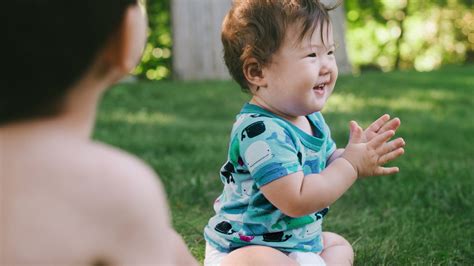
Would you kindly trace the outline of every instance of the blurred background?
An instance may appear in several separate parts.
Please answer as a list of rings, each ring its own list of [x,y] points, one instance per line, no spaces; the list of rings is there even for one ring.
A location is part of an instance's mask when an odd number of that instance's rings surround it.
[[[348,65],[343,72],[357,73],[367,70],[391,71],[397,69],[413,69],[417,71],[432,71],[446,64],[465,64],[474,61],[474,12],[472,0],[347,0],[333,14],[333,22],[337,30],[342,28],[344,40],[339,39],[340,47],[338,54],[345,61],[342,65]],[[227,79],[227,73],[221,62],[220,24],[225,13],[230,6],[230,0],[148,0],[147,7],[150,28],[148,40],[142,61],[133,73],[140,79],[157,80],[176,78],[181,79]]]

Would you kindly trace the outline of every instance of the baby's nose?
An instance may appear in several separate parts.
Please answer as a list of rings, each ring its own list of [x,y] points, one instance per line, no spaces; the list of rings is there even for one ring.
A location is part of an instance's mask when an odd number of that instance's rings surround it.
[[[327,63],[323,63],[322,61],[321,66],[319,71],[319,75],[321,76],[326,75],[330,73],[330,68],[329,68]]]

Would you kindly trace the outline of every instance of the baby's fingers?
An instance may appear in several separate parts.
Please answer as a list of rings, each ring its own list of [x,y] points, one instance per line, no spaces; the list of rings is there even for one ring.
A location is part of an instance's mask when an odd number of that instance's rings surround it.
[[[376,149],[384,143],[388,141],[390,138],[394,136],[395,132],[396,131],[390,130],[378,135],[368,142],[368,146],[374,149]]]
[[[376,169],[375,174],[376,175],[380,176],[383,175],[389,175],[394,174],[399,172],[399,168],[397,167],[380,167]]]
[[[378,163],[379,165],[383,165],[393,160],[394,160],[400,156],[404,154],[404,150],[403,148],[399,148],[395,150],[390,152],[383,155],[379,158]]]
[[[356,121],[351,121],[350,124],[350,136],[349,143],[360,143],[362,140],[362,128],[358,125]]]
[[[378,154],[382,155],[388,153],[397,149],[405,146],[405,142],[402,138],[398,138],[394,140],[393,140],[382,145],[378,150]]]
[[[394,118],[383,125],[378,131],[378,133],[382,133],[389,130],[393,130],[396,131],[399,127],[401,123],[399,118]]]
[[[371,124],[367,129],[368,130],[374,132],[378,132],[390,118],[391,117],[387,114],[384,114]]]

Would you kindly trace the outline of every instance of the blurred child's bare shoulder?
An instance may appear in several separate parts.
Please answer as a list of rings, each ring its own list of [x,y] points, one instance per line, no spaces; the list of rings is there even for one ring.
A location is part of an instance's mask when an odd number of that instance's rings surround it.
[[[125,151],[97,141],[78,142],[68,141],[63,149],[55,155],[58,164],[65,164],[59,172],[65,180],[75,185],[70,187],[72,193],[77,195],[76,199],[78,204],[85,208],[100,210],[106,210],[111,219],[121,218],[126,219],[138,218],[144,220],[153,220],[160,223],[167,223],[168,213],[165,193],[158,177],[151,167],[137,157]],[[163,219],[159,217],[153,217],[155,213],[160,213]],[[102,217],[105,221],[109,217]]]
[[[150,200],[162,199],[164,194],[158,177],[151,167],[137,157],[114,147],[98,142],[90,142],[83,150],[84,154],[80,157],[85,161],[81,163],[84,167],[83,174],[92,176],[99,185],[110,188],[107,192],[110,196],[125,197],[139,197],[143,200],[148,200],[144,198],[150,193]],[[135,202],[128,199],[128,204]]]
[[[134,179],[136,178],[143,177],[140,179],[150,179],[148,178],[156,179],[156,175],[153,170],[149,166],[136,156],[127,152],[100,142],[91,142],[84,147],[85,156],[83,158],[89,163],[93,170],[101,171],[107,171],[112,176],[127,176]],[[96,163],[92,162],[96,160]]]
[[[2,177],[8,177],[4,191],[12,204],[6,206],[8,212],[17,213],[16,210],[24,210],[18,215],[6,215],[11,223],[18,225],[8,232],[12,242],[12,250],[35,250],[33,255],[29,253],[24,255],[37,256],[38,260],[45,257],[71,261],[100,256],[104,259],[119,262],[143,260],[148,261],[172,260],[173,253],[163,251],[170,250],[162,240],[174,235],[170,225],[166,197],[158,178],[151,168],[133,155],[101,143],[74,139],[67,136],[27,137],[19,138],[20,134],[10,135],[1,148],[8,155],[3,158]],[[62,249],[52,242],[65,236],[76,239],[73,246]],[[24,256],[18,256],[10,254],[13,259],[21,260]],[[127,240],[123,242],[122,236],[127,236]],[[20,221],[31,221],[24,224]],[[29,232],[28,236],[21,232]]]

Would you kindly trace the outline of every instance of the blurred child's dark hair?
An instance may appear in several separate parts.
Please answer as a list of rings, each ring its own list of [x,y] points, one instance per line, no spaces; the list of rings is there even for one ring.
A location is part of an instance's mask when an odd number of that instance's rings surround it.
[[[79,1],[57,0],[15,0],[3,2],[0,20],[3,30],[1,52],[2,67],[0,85],[0,124],[20,120],[59,114],[62,101],[69,88],[82,77],[95,60],[100,50],[113,33],[117,31],[123,20],[127,7],[137,4],[137,0],[83,0]]]
[[[319,24],[323,30],[323,24],[330,22],[328,11],[337,7],[339,3],[331,7],[324,6],[319,0],[234,0],[232,7],[225,18],[222,27],[222,33],[221,37],[224,49],[224,60],[229,71],[234,80],[238,82],[241,87],[244,91],[249,91],[249,86],[243,72],[243,68],[246,60],[250,58],[256,59],[260,66],[265,66],[270,62],[272,54],[278,50],[284,40],[286,29],[291,25],[295,23],[300,23],[302,31],[299,36],[300,40],[312,33]],[[323,33],[321,29],[321,39],[323,37]]]

